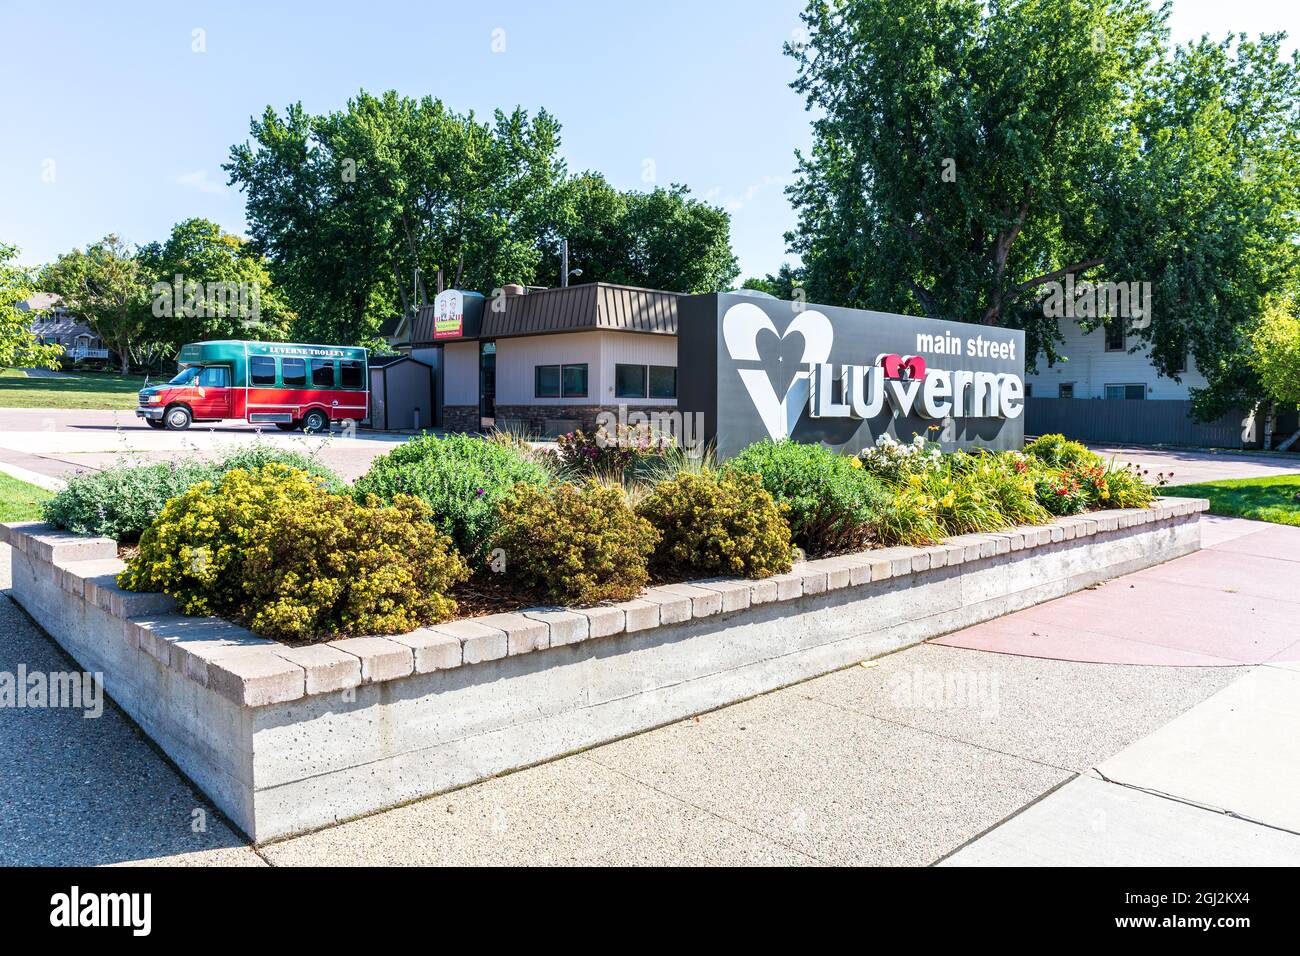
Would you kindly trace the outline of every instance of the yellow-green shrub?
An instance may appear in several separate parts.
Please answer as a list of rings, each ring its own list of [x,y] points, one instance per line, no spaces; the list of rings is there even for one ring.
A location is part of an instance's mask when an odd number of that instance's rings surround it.
[[[1061,434],[1054,433],[1041,436],[1025,446],[1025,454],[1032,456],[1051,468],[1062,469],[1080,466],[1096,466],[1102,463],[1101,458],[1079,442],[1068,440]]]
[[[671,479],[660,481],[635,509],[659,531],[660,539],[651,563],[659,572],[687,571],[704,575],[725,574],[757,578],[789,571],[792,563],[792,541],[784,509],[763,488],[757,475],[728,472],[682,472]]]
[[[445,593],[469,572],[448,538],[428,523],[428,506],[409,496],[395,496],[392,507],[382,507],[373,499],[364,504],[326,490],[319,479],[279,464],[229,472],[217,484],[204,480],[170,502],[141,538],[139,552],[118,579],[123,588],[140,591],[164,591],[177,599],[186,615],[218,614],[240,622],[262,636],[291,640],[377,633],[400,633],[453,616],[457,604]]]
[[[648,560],[660,538],[653,526],[631,509],[621,488],[594,482],[577,485],[567,482],[548,488],[519,484],[498,507],[498,529],[493,545],[503,551],[506,576],[541,599],[561,604],[590,604],[605,600],[620,601],[635,598],[648,581]]]

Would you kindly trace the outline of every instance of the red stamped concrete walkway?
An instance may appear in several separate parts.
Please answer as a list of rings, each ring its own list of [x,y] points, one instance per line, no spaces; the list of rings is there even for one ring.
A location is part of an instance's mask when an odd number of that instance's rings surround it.
[[[1082,662],[1175,666],[1233,666],[1300,661],[1300,528],[1237,519],[1202,516],[1202,551],[1007,616],[935,639],[932,643],[1013,655]]]

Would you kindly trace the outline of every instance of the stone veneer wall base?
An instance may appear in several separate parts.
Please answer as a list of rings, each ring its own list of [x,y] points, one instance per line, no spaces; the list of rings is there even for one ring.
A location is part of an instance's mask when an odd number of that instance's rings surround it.
[[[1198,513],[1206,502],[1167,498],[1151,510],[1102,512],[997,534],[962,536],[930,548],[895,548],[799,564],[792,573],[760,581],[704,581],[649,589],[637,602],[583,610],[543,609],[456,622],[399,636],[354,639],[297,649],[259,638],[223,621],[179,617],[165,596],[122,592],[112,581],[121,564],[108,555],[113,542],[60,535],[40,526],[0,526],[13,551],[13,596],[86,670],[102,672],[106,691],[237,825],[258,843],[301,833],[581,750],[816,676],[1195,551],[1201,546]]]

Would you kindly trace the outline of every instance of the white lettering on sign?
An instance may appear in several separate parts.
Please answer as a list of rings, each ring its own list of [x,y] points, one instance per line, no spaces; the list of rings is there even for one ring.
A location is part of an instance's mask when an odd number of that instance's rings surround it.
[[[887,400],[898,417],[917,415],[936,420],[965,417],[1014,419],[1023,413],[1023,380],[1014,373],[927,368],[920,362],[919,373],[912,372],[914,357],[902,358],[896,355],[882,355],[874,366],[845,364],[837,367],[829,363],[810,363],[809,374],[811,380],[810,413],[812,418],[870,418],[879,413]]]

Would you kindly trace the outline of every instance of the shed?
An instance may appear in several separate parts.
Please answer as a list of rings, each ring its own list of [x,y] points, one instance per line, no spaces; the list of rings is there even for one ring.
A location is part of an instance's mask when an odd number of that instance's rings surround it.
[[[410,356],[373,356],[370,365],[370,386],[371,390],[370,417],[363,423],[378,430],[431,429],[439,424],[435,400],[435,372],[431,365]]]

